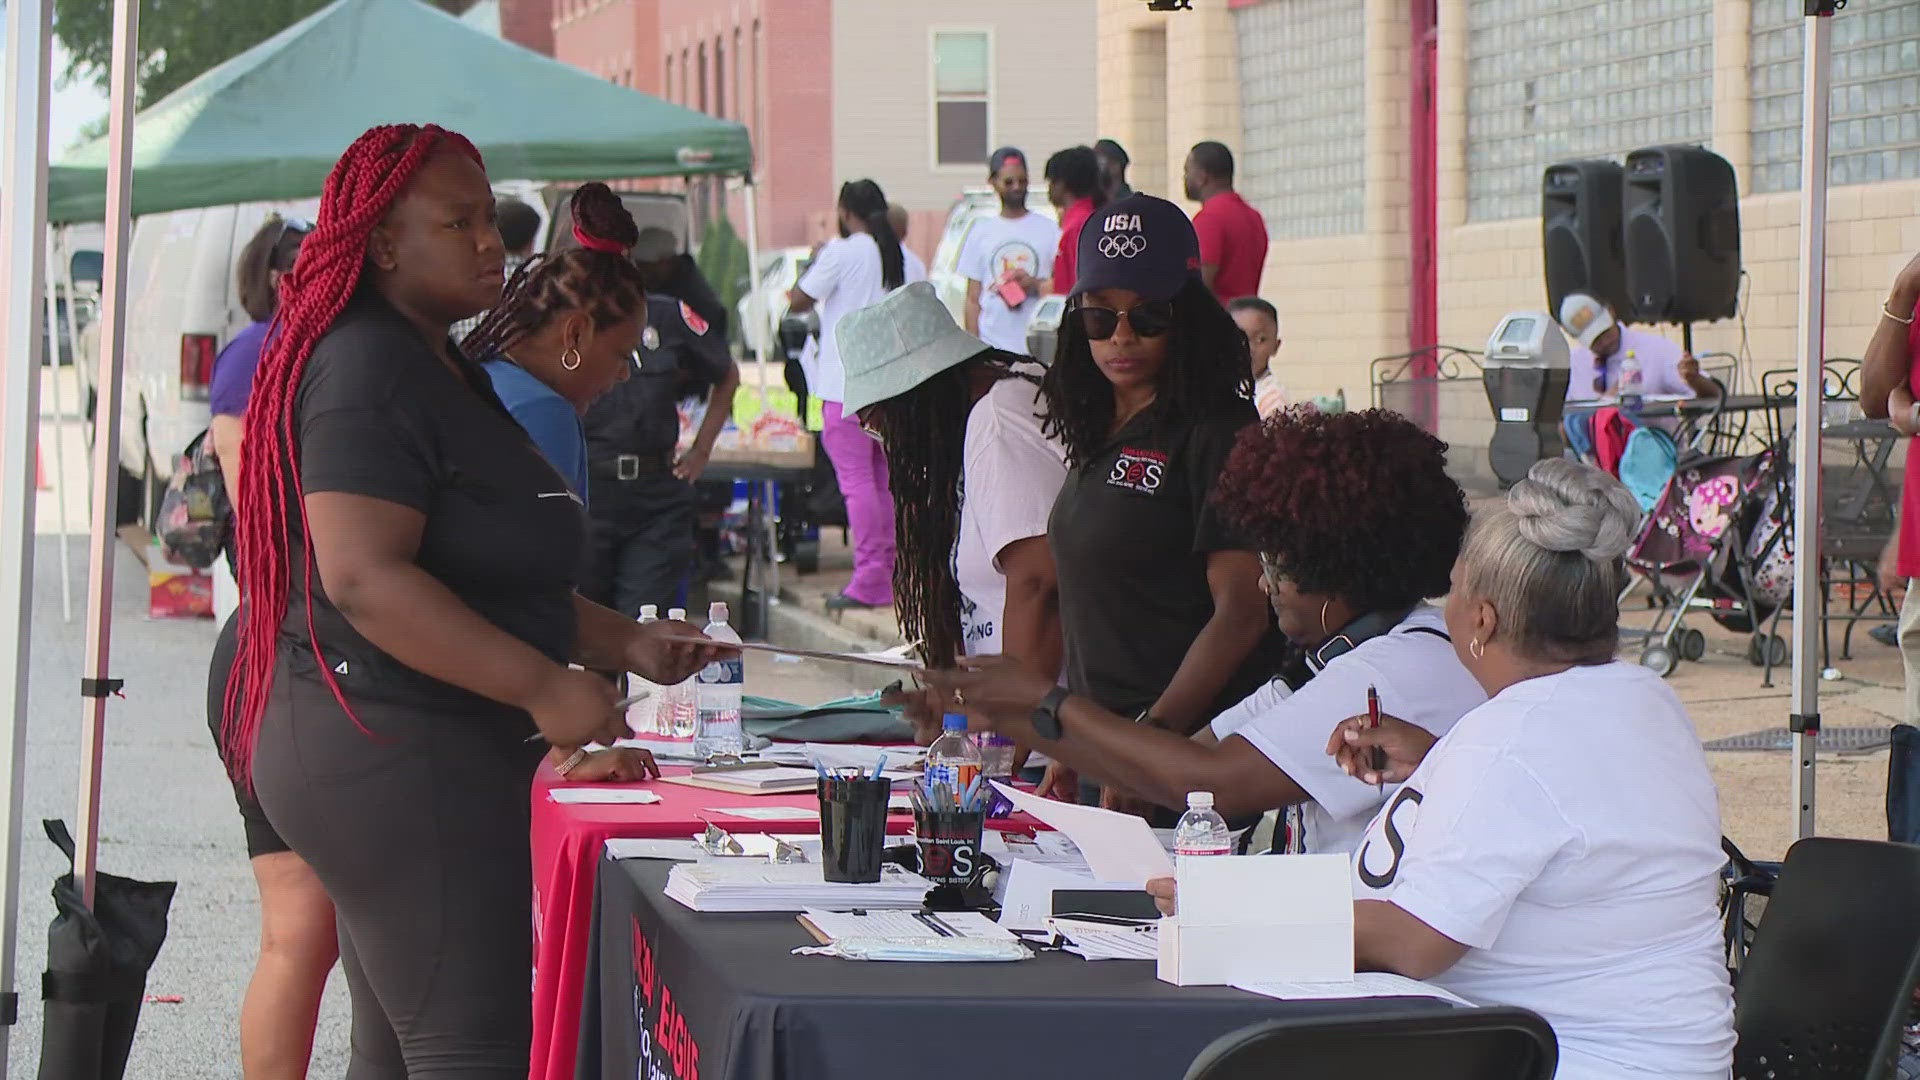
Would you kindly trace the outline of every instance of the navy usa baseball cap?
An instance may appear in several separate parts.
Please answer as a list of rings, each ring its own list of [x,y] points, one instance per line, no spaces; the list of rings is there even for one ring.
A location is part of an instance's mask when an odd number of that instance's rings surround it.
[[[1191,279],[1198,279],[1201,267],[1196,233],[1186,213],[1170,201],[1135,193],[1096,210],[1081,229],[1077,249],[1077,277],[1073,289],[1074,295],[1111,288],[1131,290],[1150,300],[1163,301],[1172,298]]]

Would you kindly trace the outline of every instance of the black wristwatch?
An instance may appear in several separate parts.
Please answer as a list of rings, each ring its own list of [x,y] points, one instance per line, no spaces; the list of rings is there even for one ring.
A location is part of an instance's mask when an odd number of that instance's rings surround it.
[[[1044,739],[1051,741],[1060,740],[1062,733],[1058,712],[1070,694],[1065,687],[1055,686],[1035,708],[1031,714],[1030,721],[1037,735]]]

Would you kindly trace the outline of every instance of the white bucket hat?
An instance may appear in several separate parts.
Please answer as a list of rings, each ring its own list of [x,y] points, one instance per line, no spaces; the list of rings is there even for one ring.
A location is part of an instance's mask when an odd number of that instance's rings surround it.
[[[847,314],[836,326],[836,339],[845,376],[843,414],[849,416],[868,406],[905,393],[943,371],[991,348],[959,327],[929,282],[915,282],[894,291],[875,305]]]

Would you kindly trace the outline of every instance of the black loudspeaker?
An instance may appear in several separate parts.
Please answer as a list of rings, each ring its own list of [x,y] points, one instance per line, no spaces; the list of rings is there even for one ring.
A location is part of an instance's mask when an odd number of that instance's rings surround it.
[[[1645,321],[1687,323],[1732,317],[1736,312],[1741,269],[1738,203],[1734,171],[1725,159],[1701,147],[1674,145],[1642,148],[1627,155],[1623,209],[1628,293],[1636,317]]]
[[[1543,176],[1543,246],[1549,313],[1557,319],[1563,299],[1570,292],[1583,292],[1607,303],[1623,314],[1630,311],[1621,223],[1623,169],[1617,163],[1605,160],[1580,160],[1549,165]]]

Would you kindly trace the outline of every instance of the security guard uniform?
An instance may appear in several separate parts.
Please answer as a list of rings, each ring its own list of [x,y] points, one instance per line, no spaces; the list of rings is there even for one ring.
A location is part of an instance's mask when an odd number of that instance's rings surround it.
[[[693,486],[673,475],[675,446],[679,436],[678,401],[716,385],[733,363],[723,332],[680,301],[667,297],[648,297],[648,328],[633,376],[599,398],[583,417],[588,447],[593,558],[580,592],[589,599],[635,618],[644,604],[672,607],[693,559],[696,498]]]

